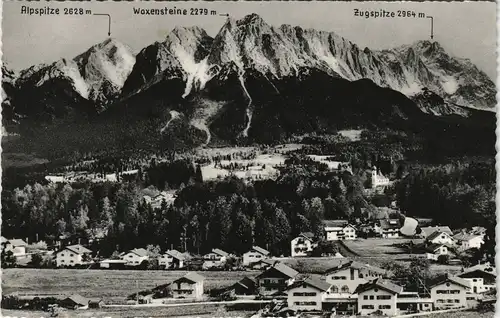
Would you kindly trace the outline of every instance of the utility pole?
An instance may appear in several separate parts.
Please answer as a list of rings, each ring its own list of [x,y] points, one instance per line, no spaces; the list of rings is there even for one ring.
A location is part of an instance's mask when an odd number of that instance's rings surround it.
[[[138,280],[136,280],[136,305],[140,304],[139,303],[138,292],[138,287],[139,289],[138,284]]]

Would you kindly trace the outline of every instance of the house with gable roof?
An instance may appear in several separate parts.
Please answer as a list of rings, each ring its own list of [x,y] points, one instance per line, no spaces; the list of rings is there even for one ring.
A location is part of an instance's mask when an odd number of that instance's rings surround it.
[[[379,311],[388,316],[394,316],[398,313],[397,302],[399,294],[403,292],[403,287],[392,283],[392,282],[379,278],[378,278],[358,286],[354,292],[354,293],[358,295],[358,313],[361,315],[369,315],[377,311]]]
[[[431,297],[434,303],[434,309],[440,309],[464,308],[468,306],[467,298],[471,289],[468,281],[462,278],[446,274],[446,275],[436,278],[429,286]]]
[[[178,279],[173,281],[170,287],[174,298],[186,298],[199,300],[203,298],[204,286],[204,277],[194,272],[189,272],[182,277]]]
[[[162,254],[159,258],[159,265],[165,267],[165,269],[180,269],[184,267],[185,259],[186,259],[185,255],[174,249],[170,250],[169,250]]]
[[[454,235],[453,238],[456,243],[457,247],[459,251],[465,251],[469,249],[475,248],[479,249],[484,242],[484,234],[457,233],[459,234]]]
[[[306,278],[308,279],[297,281],[286,288],[288,308],[293,310],[308,311],[318,311],[322,310],[324,302],[328,293],[330,292],[330,284],[321,280],[313,278]]]
[[[357,235],[357,229],[353,226],[349,224],[347,220],[326,220],[322,223],[324,224],[325,238],[327,241],[346,240],[352,240],[356,239]]]
[[[471,292],[474,294],[480,294],[485,293],[496,288],[496,273],[493,269],[489,271],[485,269],[476,268],[471,270],[465,270],[464,272],[457,275],[458,277],[468,281],[471,288]]]
[[[24,240],[20,239],[7,239],[3,238],[2,241],[2,247],[6,252],[11,251],[15,257],[22,257],[26,256],[26,248],[28,245]]]
[[[203,258],[203,268],[205,269],[222,266],[226,263],[228,256],[229,258],[229,253],[217,248],[213,248],[211,252],[204,255]]]
[[[447,234],[451,236],[454,234],[448,226],[428,226],[426,227],[421,227],[421,231],[420,236],[423,236],[421,237],[426,238],[432,234],[437,231],[446,233]]]
[[[401,221],[398,219],[381,219],[380,221],[379,219],[380,227],[379,234],[380,234],[382,238],[397,238],[399,237],[401,226],[402,228]]]
[[[284,291],[287,287],[293,283],[299,274],[297,271],[280,262],[275,262],[273,265],[266,269],[266,270],[256,277],[257,288],[259,293],[263,295],[270,295],[275,293]]]
[[[436,244],[432,243],[425,247],[427,259],[435,261],[438,261],[439,256],[444,255],[449,255],[450,257],[454,255],[449,246],[445,244],[441,244],[437,243]]]
[[[434,244],[441,244],[450,245],[448,246],[454,245],[455,242],[452,236],[445,232],[437,231],[436,231],[430,235],[426,238],[426,241],[431,243]]]
[[[249,251],[243,254],[243,258],[242,265],[245,266],[255,263],[263,259],[267,258],[270,254],[270,252],[258,246],[253,246]]]
[[[81,245],[70,245],[65,247],[61,249],[55,253],[56,265],[58,267],[63,267],[82,265],[91,263],[90,259],[92,251],[88,249]]]
[[[146,249],[142,248],[137,248],[129,251],[125,253],[122,253],[121,258],[122,256],[122,260],[126,261],[126,265],[129,266],[139,266],[145,261],[149,261],[149,255]]]
[[[331,285],[331,292],[335,294],[342,294],[346,297],[354,292],[358,286],[366,283],[371,280],[378,278],[381,278],[386,275],[386,271],[377,267],[351,260],[347,261],[342,260],[339,265],[328,270],[324,274],[326,282]]]
[[[299,236],[298,236],[291,241],[291,256],[294,257],[306,256],[311,252],[312,252],[315,245],[315,236],[313,233],[309,232],[304,232],[299,234]]]

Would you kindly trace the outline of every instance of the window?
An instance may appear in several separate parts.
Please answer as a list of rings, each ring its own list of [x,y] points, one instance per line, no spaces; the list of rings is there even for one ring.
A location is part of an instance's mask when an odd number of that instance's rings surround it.
[[[306,292],[304,296],[310,296],[308,297],[315,296],[318,294],[315,292]]]
[[[345,286],[342,286],[341,291],[343,293],[349,293],[349,287],[347,285],[343,285]]]
[[[74,263],[74,261],[72,260],[70,260],[70,263]]]
[[[477,279],[473,279],[473,282],[477,282]]]
[[[391,296],[389,295],[377,295],[377,300],[387,300],[391,299]]]
[[[72,257],[75,255],[71,253],[70,254],[69,256]]]
[[[63,257],[64,257],[64,253],[61,253],[60,256]]]
[[[374,300],[374,296],[372,295],[369,296],[370,300]]]
[[[391,309],[391,306],[389,305],[379,305],[379,309]]]
[[[460,303],[460,300],[458,299],[454,299],[455,304],[456,303]]]
[[[294,296],[304,296],[305,293],[298,292],[294,292],[293,295]]]
[[[446,302],[442,299],[439,299],[438,298],[437,303],[443,303]]]
[[[449,299],[448,298],[447,303],[452,303],[455,301],[453,299]]]
[[[460,290],[450,290],[450,294],[460,294]]]
[[[374,309],[375,308],[374,305],[362,305],[361,308],[364,309]]]
[[[339,291],[338,287],[336,285],[332,285],[331,289],[333,293],[338,293]]]
[[[364,300],[368,300],[368,296],[366,295],[364,295],[363,298]]]
[[[363,274],[361,273],[359,273],[358,276],[359,278],[363,278]]]
[[[475,300],[475,298],[473,297],[466,297],[466,300]]]

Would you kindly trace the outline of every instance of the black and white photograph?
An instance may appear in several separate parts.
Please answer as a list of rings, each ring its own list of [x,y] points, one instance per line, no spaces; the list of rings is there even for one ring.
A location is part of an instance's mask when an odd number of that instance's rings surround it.
[[[80,317],[289,318],[380,317],[489,318],[495,316],[496,292],[495,242],[496,210],[496,4],[492,2],[259,2],[176,2],[6,1],[2,3],[1,280],[1,316],[13,318]]]

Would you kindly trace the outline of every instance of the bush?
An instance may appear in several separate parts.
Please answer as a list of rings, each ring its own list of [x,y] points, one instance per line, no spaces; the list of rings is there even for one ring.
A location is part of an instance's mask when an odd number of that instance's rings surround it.
[[[438,263],[441,264],[445,265],[448,264],[450,258],[449,255],[439,255],[437,259]]]

